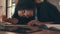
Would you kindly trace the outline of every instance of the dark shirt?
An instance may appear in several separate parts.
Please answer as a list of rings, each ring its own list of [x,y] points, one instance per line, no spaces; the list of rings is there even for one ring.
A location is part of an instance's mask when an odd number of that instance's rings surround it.
[[[60,24],[60,13],[55,6],[46,1],[40,4],[36,4],[37,12],[37,16],[39,21],[44,22],[53,22],[57,24]],[[15,13],[13,16],[13,18],[16,18],[20,21],[16,24],[28,24],[26,23],[32,20],[35,20],[35,14],[34,16],[29,18],[24,17],[20,17],[16,14],[18,13],[16,12]],[[17,9],[15,10],[17,11]]]
[[[38,4],[36,5],[37,9],[37,13],[38,19],[39,20],[43,22],[53,22],[57,24],[60,24],[60,13],[57,8],[53,5],[46,1],[40,4]]]

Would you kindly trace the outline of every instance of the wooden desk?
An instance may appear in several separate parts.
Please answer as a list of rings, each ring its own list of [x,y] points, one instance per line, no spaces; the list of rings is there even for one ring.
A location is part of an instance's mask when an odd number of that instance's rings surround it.
[[[11,32],[1,31],[0,30],[0,34],[19,34],[17,33]]]
[[[45,30],[43,31],[42,31],[31,33],[26,33],[29,34],[60,34],[60,32],[53,31]],[[20,34],[22,33],[18,33],[10,32],[0,31],[0,34]]]
[[[60,34],[60,32],[53,31],[45,30],[43,31],[31,33],[29,34]]]
[[[60,34],[60,32],[55,31],[45,30],[44,30],[42,31],[41,31],[30,33],[27,34]],[[58,24],[45,24],[49,27],[55,27],[59,29],[60,29],[60,25]],[[20,27],[18,26],[22,27],[21,26],[23,27],[25,27],[23,26],[28,27],[27,25],[6,25],[4,26],[9,26],[9,27],[13,26],[17,26]],[[5,31],[3,34],[6,33]],[[0,33],[1,33],[1,32],[0,31]],[[15,32],[15,34],[16,34],[16,33]],[[20,34],[21,34],[21,33],[20,32]]]
[[[5,25],[3,26],[10,27],[14,27],[12,26],[18,27],[29,28],[29,26],[25,25]],[[48,27],[55,27],[59,29],[60,29],[60,24],[44,24]]]

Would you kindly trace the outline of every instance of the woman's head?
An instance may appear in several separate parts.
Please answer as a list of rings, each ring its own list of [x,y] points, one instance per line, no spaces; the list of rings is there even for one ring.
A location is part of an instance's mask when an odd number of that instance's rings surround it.
[[[18,12],[18,16],[23,17],[27,17],[28,18],[32,16],[33,16],[34,10],[19,10]]]
[[[32,0],[26,0],[23,2],[20,1],[20,4],[19,1],[17,5],[16,6],[16,10],[15,8],[16,11],[14,12],[17,12],[18,16],[22,17],[25,16],[23,17],[28,17],[32,16],[35,8],[34,6],[35,6]]]
[[[44,1],[45,0],[35,0],[36,3],[40,3]]]
[[[41,3],[46,1],[48,0],[34,0],[35,3]]]

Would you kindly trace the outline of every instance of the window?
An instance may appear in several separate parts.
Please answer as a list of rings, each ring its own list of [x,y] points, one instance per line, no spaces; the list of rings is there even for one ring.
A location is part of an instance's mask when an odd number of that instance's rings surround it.
[[[13,16],[15,9],[15,0],[12,0],[12,8],[11,6],[12,11],[11,13]]]
[[[10,18],[12,18],[10,17],[14,14],[15,8],[15,0],[8,0],[6,4],[7,5],[6,9],[7,7],[6,11],[7,17]]]

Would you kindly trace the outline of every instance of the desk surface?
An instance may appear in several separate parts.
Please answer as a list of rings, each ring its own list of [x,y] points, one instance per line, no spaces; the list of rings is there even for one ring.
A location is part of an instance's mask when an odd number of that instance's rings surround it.
[[[17,33],[11,32],[1,31],[0,30],[0,34],[19,34]]]
[[[42,31],[31,33],[29,34],[60,34],[60,32],[53,31],[45,30],[43,31]]]
[[[49,27],[55,27],[59,29],[60,29],[60,24],[44,24],[47,25]],[[30,28],[26,25],[3,25],[6,26],[14,26],[21,27]]]
[[[42,31],[30,33],[26,33],[29,34],[60,34],[60,32],[52,31],[46,30],[44,30]],[[12,32],[0,31],[0,34],[23,34],[21,33],[16,33]]]

